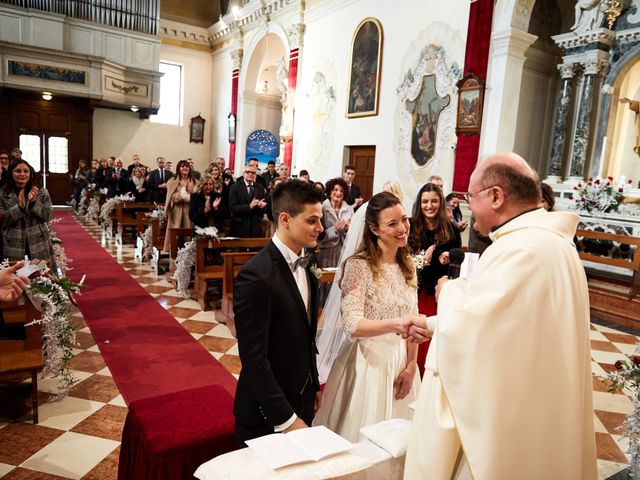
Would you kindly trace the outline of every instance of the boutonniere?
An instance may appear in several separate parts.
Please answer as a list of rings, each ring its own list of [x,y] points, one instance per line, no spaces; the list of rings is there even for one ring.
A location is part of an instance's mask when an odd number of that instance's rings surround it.
[[[322,274],[322,270],[314,259],[314,261],[309,265],[309,269],[312,274],[316,277],[318,284],[320,284]]]

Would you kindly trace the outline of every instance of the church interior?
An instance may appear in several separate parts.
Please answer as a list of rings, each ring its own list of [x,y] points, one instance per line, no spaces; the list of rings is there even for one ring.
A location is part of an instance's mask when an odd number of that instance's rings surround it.
[[[76,382],[64,386],[57,375],[37,374],[37,392],[31,370],[3,370],[3,356],[16,351],[0,337],[0,478],[13,479],[189,478],[179,461],[151,462],[150,440],[156,433],[175,449],[191,448],[200,412],[218,408],[223,412],[209,426],[220,433],[233,428],[232,397],[242,368],[233,323],[233,278],[242,263],[210,268],[199,247],[212,249],[211,238],[176,228],[170,249],[157,240],[171,235],[153,215],[160,202],[150,198],[132,217],[122,202],[100,199],[100,190],[74,191],[74,173],[85,163],[111,158],[125,168],[137,158],[148,174],[162,157],[180,175],[179,162],[189,160],[194,171],[205,172],[220,156],[219,177],[242,178],[248,158],[257,158],[260,172],[266,175],[270,164],[323,185],[351,167],[364,202],[390,182],[398,182],[409,217],[420,188],[435,176],[442,178],[444,195],[455,194],[465,226],[472,216],[464,199],[477,162],[496,152],[514,152],[522,156],[552,190],[556,211],[575,211],[581,216],[575,241],[589,280],[591,361],[598,476],[601,480],[624,478],[631,460],[623,423],[636,407],[638,391],[611,392],[605,377],[637,352],[640,327],[640,0],[312,0],[0,0],[0,154],[18,148],[50,195],[56,218],[51,226],[68,256],[67,277],[84,284],[64,313],[75,339],[65,366]],[[193,240],[185,281],[177,241],[186,235]],[[159,431],[145,432],[145,405],[158,416]],[[234,449],[221,440],[207,461]],[[142,461],[140,477],[125,470]],[[469,228],[462,232],[462,247],[469,247]],[[397,470],[391,476],[346,478],[402,478]],[[141,407],[137,416],[129,408],[133,402]],[[262,238],[249,249],[267,244]]]

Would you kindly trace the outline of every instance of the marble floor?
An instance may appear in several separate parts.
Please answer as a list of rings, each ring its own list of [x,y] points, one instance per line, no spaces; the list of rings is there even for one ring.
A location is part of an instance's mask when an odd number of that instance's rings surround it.
[[[71,317],[77,332],[78,344],[70,366],[79,381],[64,400],[56,402],[49,401],[56,392],[55,382],[49,379],[39,380],[40,422],[37,426],[32,424],[28,400],[0,405],[0,477],[7,480],[26,479],[84,479],[107,480],[116,478],[121,434],[127,412],[127,408],[80,312],[76,310]],[[614,363],[635,351],[639,338],[619,330],[594,323],[591,328],[591,336],[594,401],[594,418],[598,451],[599,479],[606,479],[626,467],[626,445],[619,428],[632,406],[630,399],[623,394],[612,394],[598,377],[613,368]],[[164,274],[156,275],[150,265],[134,259],[133,245],[115,246],[114,240],[110,239],[102,244],[114,257],[196,340],[237,377],[241,368],[236,342],[226,326],[216,323],[212,311],[203,312],[196,301],[182,298],[175,290]],[[101,229],[93,224],[83,224],[85,229],[101,242]],[[18,395],[28,398],[29,381],[25,379],[24,384],[17,385]]]

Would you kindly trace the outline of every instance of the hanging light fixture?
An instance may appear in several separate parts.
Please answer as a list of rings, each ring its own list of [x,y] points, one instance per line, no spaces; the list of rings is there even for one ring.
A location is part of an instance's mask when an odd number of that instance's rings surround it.
[[[52,93],[50,92],[44,91],[46,92],[42,92],[42,98],[47,101],[53,100],[52,99]]]

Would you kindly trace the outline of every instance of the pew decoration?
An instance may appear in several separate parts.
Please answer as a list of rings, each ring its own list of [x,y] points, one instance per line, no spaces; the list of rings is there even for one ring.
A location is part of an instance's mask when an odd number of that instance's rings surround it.
[[[135,196],[129,192],[122,195],[118,195],[114,197],[107,199],[105,203],[101,207],[99,216],[98,223],[108,228],[109,231],[113,228],[113,221],[110,216],[113,211],[117,208],[118,204],[126,202],[135,202]]]
[[[615,369],[607,373],[602,379],[607,383],[611,392],[621,392],[631,396],[633,404],[633,409],[623,424],[623,437],[627,438],[629,442],[627,453],[629,457],[629,478],[635,478],[639,471],[640,463],[640,355],[631,355],[625,360],[619,360],[615,362]],[[640,348],[635,351],[640,354]]]
[[[146,228],[144,232],[140,237],[141,243],[142,241],[140,257],[142,261],[150,260],[153,255],[153,233],[151,223]],[[144,214],[149,221],[157,220],[160,225],[165,221],[166,217],[165,211],[163,207],[159,207],[152,211]]]
[[[624,200],[624,194],[633,183],[631,179],[625,182],[618,182],[618,184],[614,184],[614,179],[610,176],[604,179],[590,177],[585,183],[578,183],[574,188],[574,193],[569,197],[573,202],[572,206],[575,210],[592,214],[618,212]]]
[[[76,335],[74,327],[70,324],[71,305],[75,303],[73,295],[78,294],[83,287],[84,278],[77,284],[65,276],[59,277],[53,276],[47,266],[35,276],[31,278],[31,282],[25,291],[33,304],[42,314],[41,318],[34,320],[26,325],[42,324],[43,333],[43,350],[44,362],[43,375],[58,378],[58,393],[56,400],[64,398],[70,389],[77,381],[67,366],[73,355],[73,348],[76,344]],[[4,268],[9,264],[6,259],[0,266]],[[29,259],[24,264],[29,265]]]
[[[95,223],[98,223],[98,218],[100,211],[100,195],[106,195],[108,191],[107,189],[94,189],[88,205],[87,210],[85,216],[85,220]]]
[[[192,270],[195,265],[196,257],[196,244],[198,239],[206,239],[220,241],[221,235],[218,235],[218,230],[214,227],[203,228],[196,226],[194,235],[191,241],[185,243],[183,248],[179,249],[176,258],[176,268],[172,279],[176,281],[177,286],[176,291],[184,298],[190,298],[189,284],[190,284]]]
[[[89,193],[93,192],[95,189],[95,184],[89,184],[84,188],[82,189],[77,207],[77,212],[80,217],[86,214],[88,205],[87,205]]]
[[[53,224],[59,222],[61,218],[55,218],[49,222],[49,233],[53,252],[52,259],[52,263],[56,270],[57,276],[64,276],[68,271],[72,269],[69,264],[73,259],[68,258],[61,241],[53,228]]]

